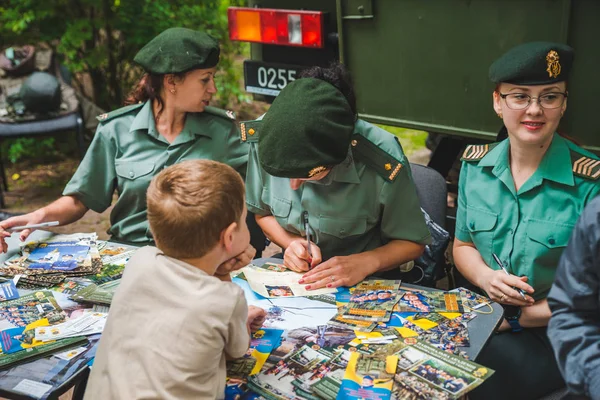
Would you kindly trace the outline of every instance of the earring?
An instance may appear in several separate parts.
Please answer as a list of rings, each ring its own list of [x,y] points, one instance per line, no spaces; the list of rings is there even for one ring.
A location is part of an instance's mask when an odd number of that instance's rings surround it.
[[[502,113],[497,113],[497,115],[501,120],[503,117]]]
[[[176,90],[174,89],[170,89],[170,92],[173,94],[175,94]]]

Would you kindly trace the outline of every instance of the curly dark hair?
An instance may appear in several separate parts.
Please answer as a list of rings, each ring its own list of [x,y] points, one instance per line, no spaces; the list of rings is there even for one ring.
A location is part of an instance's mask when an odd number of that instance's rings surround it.
[[[344,95],[350,106],[352,111],[355,115],[357,114],[356,103],[356,98],[353,86],[353,83],[351,75],[347,68],[342,64],[334,61],[328,68],[316,66],[301,72],[300,78],[313,78],[320,79],[329,83],[336,87]]]

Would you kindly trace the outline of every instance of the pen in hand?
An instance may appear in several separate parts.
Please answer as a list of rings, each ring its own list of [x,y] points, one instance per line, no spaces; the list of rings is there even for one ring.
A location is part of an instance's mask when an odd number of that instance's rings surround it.
[[[492,255],[495,261],[502,270],[506,275],[510,276],[510,274],[505,267],[501,261],[495,253],[492,253]],[[517,290],[523,299],[526,300],[525,292],[521,289],[520,288],[512,287],[516,290]]]
[[[50,221],[52,222],[47,222],[36,224],[32,224],[7,228],[6,231],[11,232],[16,232],[21,231],[27,229],[36,229],[46,227],[57,226],[59,225],[59,221]]]
[[[309,269],[312,262],[312,256],[313,258],[311,246],[310,228],[309,223],[308,212],[303,210],[302,217],[306,234],[307,244],[307,248],[309,255]]]

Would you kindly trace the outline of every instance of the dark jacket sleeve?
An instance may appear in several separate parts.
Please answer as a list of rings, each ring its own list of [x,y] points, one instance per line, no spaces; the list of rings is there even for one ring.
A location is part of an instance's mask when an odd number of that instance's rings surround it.
[[[548,335],[553,346],[559,367],[567,384],[570,393],[588,396],[594,399],[600,399],[600,294],[599,290],[600,274],[600,197],[596,197],[584,210],[572,234],[569,244],[561,257],[554,284],[548,296],[548,301],[552,314],[548,328]]]

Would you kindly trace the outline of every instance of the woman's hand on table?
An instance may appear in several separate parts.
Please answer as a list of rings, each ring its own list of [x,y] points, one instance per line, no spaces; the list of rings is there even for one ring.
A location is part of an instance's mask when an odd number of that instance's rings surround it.
[[[534,300],[531,296],[526,295],[524,300],[521,294],[513,288],[519,288],[530,294],[534,292],[533,288],[527,284],[527,277],[518,277],[514,275],[506,275],[503,271],[497,270],[489,270],[482,278],[479,285],[489,296],[493,300],[499,303],[516,306],[529,306],[534,304]]]
[[[220,265],[215,272],[215,275],[222,276],[227,275],[232,272],[240,269],[250,264],[254,257],[256,253],[256,249],[252,245],[248,245],[248,247],[241,253]]]
[[[299,238],[291,242],[285,250],[284,255],[284,264],[286,268],[296,272],[304,272],[308,271],[313,267],[321,263],[322,257],[320,248],[315,244],[311,242],[310,246],[312,254],[312,258],[309,253],[307,240]]]
[[[252,334],[259,330],[262,326],[266,318],[267,313],[264,309],[254,306],[248,306],[248,315],[247,324],[249,329]]]
[[[43,216],[40,212],[36,212],[28,213],[28,214],[12,217],[0,222],[0,241],[1,249],[2,253],[6,253],[8,249],[8,246],[5,239],[11,236],[12,232],[8,231],[7,229],[14,227],[40,223],[43,222]],[[33,229],[26,229],[18,233],[21,241],[26,240],[29,235],[35,230]]]
[[[368,267],[370,264],[367,257],[362,254],[356,254],[347,256],[336,256],[320,264],[305,274],[299,282],[301,284],[307,284],[306,289],[313,290],[323,288],[336,288],[342,286],[352,286],[362,281],[377,270]]]

